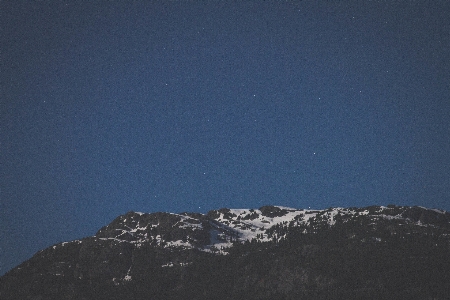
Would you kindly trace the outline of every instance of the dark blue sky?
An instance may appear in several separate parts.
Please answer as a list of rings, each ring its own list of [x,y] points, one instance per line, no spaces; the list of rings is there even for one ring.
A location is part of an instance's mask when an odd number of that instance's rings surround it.
[[[223,207],[257,208],[267,203],[295,207],[365,206],[378,204],[419,205],[450,210],[450,5],[448,1],[290,1],[265,2],[211,1],[95,1],[89,4],[79,1],[1,1],[0,190],[0,275],[26,259],[35,252],[52,244],[92,235],[117,216],[131,210],[146,212],[206,211]]]

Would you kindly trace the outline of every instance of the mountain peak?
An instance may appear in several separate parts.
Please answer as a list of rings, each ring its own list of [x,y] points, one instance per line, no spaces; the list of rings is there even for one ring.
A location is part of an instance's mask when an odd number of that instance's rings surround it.
[[[329,226],[333,226],[338,222],[345,222],[353,218],[364,215],[373,219],[394,219],[401,222],[425,226],[430,225],[447,225],[450,220],[450,214],[444,211],[415,206],[414,207],[389,205],[385,206],[373,206],[358,208],[330,208],[321,210],[288,208],[281,206],[268,205],[255,209],[237,209],[223,208],[210,211],[206,214],[185,212],[181,213],[169,213],[165,212],[147,213],[129,212],[116,218],[108,225],[102,228],[96,233],[95,237],[101,239],[108,239],[136,244],[148,243],[152,245],[184,249],[195,248],[204,251],[209,251],[213,248],[215,253],[226,253],[228,248],[232,246],[234,242],[242,242],[256,240],[263,242],[273,240],[273,227],[279,225],[294,227],[302,225],[307,226],[318,223]],[[282,239],[283,235],[276,235],[276,239]]]
[[[293,297],[297,299],[321,298],[316,293],[320,290],[327,299],[347,298],[356,294],[378,298],[390,298],[399,286],[403,286],[397,296],[416,295],[423,299],[438,295],[448,295],[446,287],[450,278],[449,246],[450,242],[450,214],[445,211],[415,206],[379,206],[318,209],[301,209],[267,205],[256,209],[241,209],[223,208],[210,211],[206,214],[185,212],[181,213],[158,212],[152,213],[127,212],[99,230],[94,236],[70,242],[60,243],[41,251],[0,278],[0,298],[5,299],[103,299],[120,299],[124,298],[145,299],[151,296],[158,299],[182,299],[187,298],[214,299],[267,299]],[[403,278],[406,283],[391,286],[391,281]],[[419,285],[426,285],[429,292],[423,293],[415,287]],[[228,287],[217,294],[209,292],[221,286]],[[364,288],[350,284],[361,280]],[[361,270],[361,265],[372,266]],[[105,297],[97,294],[100,289]],[[229,265],[235,266],[236,270],[230,269]],[[265,291],[264,296],[256,291]],[[205,283],[208,289],[201,288]],[[390,277],[383,274],[395,274]]]

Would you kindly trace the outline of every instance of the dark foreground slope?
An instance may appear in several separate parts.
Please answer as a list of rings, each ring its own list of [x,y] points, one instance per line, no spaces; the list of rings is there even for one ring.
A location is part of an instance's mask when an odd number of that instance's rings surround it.
[[[164,214],[140,214],[139,220],[130,218],[133,214],[120,217],[93,237],[54,246],[44,250],[0,278],[0,299],[368,299],[450,299],[450,215],[444,212],[417,207],[373,207],[365,208],[335,209],[302,212],[276,207],[267,207],[246,212],[241,219],[246,225],[257,224],[258,218],[268,223],[263,235],[245,241],[241,238],[257,229],[251,227],[234,231],[232,224],[241,226],[236,210],[223,209],[206,215],[192,214],[187,218]],[[125,235],[123,240],[112,234],[126,224],[129,233],[137,233],[144,223],[150,225],[154,238],[150,238],[150,231]],[[232,246],[225,250],[212,248],[210,244],[223,245],[212,233],[230,237]],[[283,223],[270,222],[284,217]]]

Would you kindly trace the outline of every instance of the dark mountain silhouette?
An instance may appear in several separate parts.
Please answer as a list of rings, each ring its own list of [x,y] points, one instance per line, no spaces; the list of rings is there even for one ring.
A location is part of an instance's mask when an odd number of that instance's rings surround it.
[[[276,206],[265,206],[258,209],[222,209],[210,211],[207,215],[196,213],[140,213],[130,212],[117,218],[107,226],[100,229],[96,235],[79,240],[57,244],[41,251],[0,278],[0,299],[238,299],[450,299],[450,213],[441,210],[390,205],[359,208],[332,208],[324,210],[295,209]]]

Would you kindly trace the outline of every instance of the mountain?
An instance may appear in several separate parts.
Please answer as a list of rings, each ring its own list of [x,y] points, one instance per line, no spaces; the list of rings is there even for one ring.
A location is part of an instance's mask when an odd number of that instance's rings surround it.
[[[264,206],[258,209],[232,209],[224,208],[204,213],[145,213],[129,212],[118,217],[91,237],[55,245],[41,251],[0,278],[0,299],[256,299],[450,299],[450,213],[436,209],[391,205],[359,208],[331,208],[323,210],[297,209],[278,206]]]

